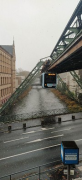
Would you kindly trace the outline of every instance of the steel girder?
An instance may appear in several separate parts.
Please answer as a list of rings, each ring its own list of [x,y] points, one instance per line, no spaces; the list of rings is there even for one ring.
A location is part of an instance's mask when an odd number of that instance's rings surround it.
[[[82,90],[82,82],[79,77],[75,71],[70,71],[70,73],[73,77],[77,83],[80,87]]]
[[[50,56],[52,59],[52,63],[51,65],[55,62],[60,54],[62,54],[63,51],[64,53],[64,51],[74,39],[74,38],[78,36],[77,35],[82,29],[82,0],[80,0],[80,1],[77,6],[74,12],[65,28],[59,39],[52,52]]]
[[[67,95],[66,92],[67,92],[69,97],[73,100],[77,100],[76,99],[73,94],[69,89],[66,84],[59,75],[57,75],[58,81],[60,81],[65,90],[63,90],[63,93]],[[62,87],[61,89],[58,85],[57,88],[58,89],[61,91]]]
[[[16,90],[11,96],[8,100],[2,107],[0,110],[0,114],[4,114],[2,113],[7,111],[7,109],[9,109],[11,105],[15,102],[26,89],[30,86],[33,81],[37,76],[38,74],[39,76],[40,70],[40,69],[44,63],[45,62],[41,61],[36,64],[36,65],[26,78],[20,85]]]

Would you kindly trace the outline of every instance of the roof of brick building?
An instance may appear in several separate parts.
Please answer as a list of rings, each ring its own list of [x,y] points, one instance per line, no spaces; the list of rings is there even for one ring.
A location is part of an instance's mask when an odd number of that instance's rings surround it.
[[[0,45],[3,49],[7,51],[9,54],[13,56],[13,45]]]

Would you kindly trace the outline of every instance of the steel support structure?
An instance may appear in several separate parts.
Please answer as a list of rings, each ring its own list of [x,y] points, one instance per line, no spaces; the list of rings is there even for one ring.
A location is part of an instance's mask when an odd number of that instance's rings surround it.
[[[71,91],[70,91],[65,82],[64,83],[62,79],[58,74],[57,76],[59,82],[60,80],[60,82],[62,86],[62,87],[60,87],[58,84],[57,89],[61,91],[62,91],[62,88],[63,86],[63,94],[65,94],[67,95],[68,93],[68,95],[71,99],[76,100],[76,99]]]
[[[50,56],[52,58],[52,62],[51,67],[57,60],[59,56],[60,58],[60,54],[61,56],[62,54],[69,46],[74,40],[78,35],[82,29],[82,0],[80,0],[76,8],[69,21],[60,37],[52,52]]]
[[[2,107],[0,110],[0,114],[6,113],[8,109],[12,106],[15,101],[19,100],[20,95],[23,94],[23,93],[32,83],[36,77],[40,75],[41,68],[44,63],[43,61],[39,61],[33,69],[26,78],[20,85],[16,90],[11,96],[8,100]]]
[[[70,73],[73,77],[74,79],[80,87],[82,90],[82,82],[79,77],[75,71],[70,71]]]
[[[51,54],[50,57],[52,59],[50,67],[51,65],[52,67],[52,65],[64,51],[65,50],[66,50],[73,40],[77,37],[80,32],[82,32],[82,0],[80,0],[80,1],[77,6],[67,25],[64,30],[56,45]],[[0,110],[0,114],[2,114],[6,110],[11,107],[11,106],[20,96],[31,84],[36,76],[40,71],[41,68],[44,63],[44,61],[39,61],[41,62],[38,62],[36,66],[34,68],[29,74],[27,77],[21,84],[17,89],[11,96],[8,101],[4,104]]]

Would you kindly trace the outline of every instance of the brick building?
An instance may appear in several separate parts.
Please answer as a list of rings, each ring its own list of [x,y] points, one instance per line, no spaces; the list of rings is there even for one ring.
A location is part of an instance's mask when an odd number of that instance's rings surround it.
[[[15,54],[15,47],[14,42],[13,40],[13,45],[0,45],[0,106],[6,102],[14,91],[15,91],[15,63],[16,59]]]

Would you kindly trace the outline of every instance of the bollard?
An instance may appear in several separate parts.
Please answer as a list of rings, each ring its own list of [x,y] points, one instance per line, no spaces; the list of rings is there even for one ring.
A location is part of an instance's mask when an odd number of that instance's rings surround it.
[[[43,119],[42,121],[41,119],[41,125],[43,126],[45,124]]]
[[[8,125],[8,131],[11,132],[11,125]]]
[[[75,120],[75,116],[73,114],[72,116],[72,120]]]
[[[26,123],[23,123],[23,129],[26,129]]]
[[[59,124],[61,121],[61,117],[59,117],[58,120]]]

